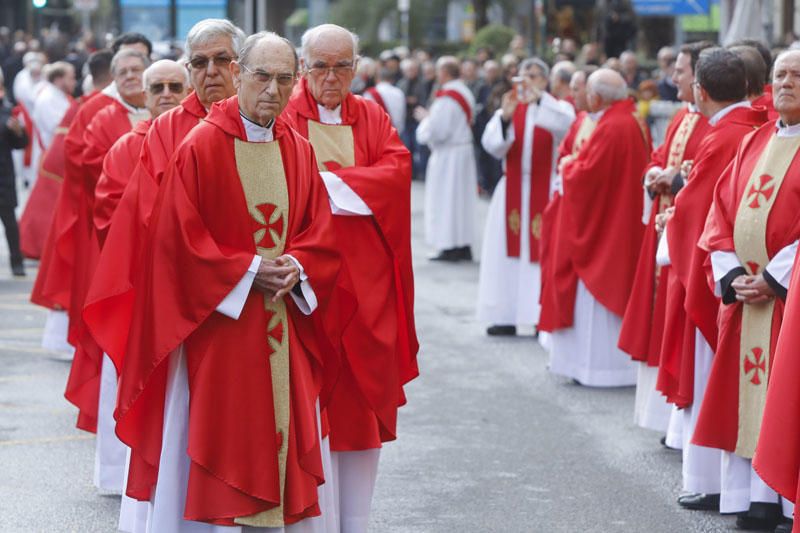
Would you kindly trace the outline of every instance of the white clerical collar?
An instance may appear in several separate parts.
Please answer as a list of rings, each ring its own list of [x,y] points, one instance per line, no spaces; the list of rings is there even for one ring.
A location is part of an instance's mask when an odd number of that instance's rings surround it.
[[[777,135],[779,137],[793,137],[800,136],[800,124],[789,125],[785,125],[781,119],[776,121]]]
[[[720,120],[736,108],[745,107],[749,108],[752,107],[750,101],[745,100],[729,105],[718,111],[711,117],[709,119],[709,124],[714,127]]]
[[[592,113],[587,114],[591,120],[595,122],[598,122],[605,112],[607,110],[605,109]]]
[[[334,125],[338,125],[342,124],[341,111],[341,104],[332,110],[329,109],[317,103],[320,121],[320,122],[324,124]]]
[[[699,108],[697,107],[695,103],[689,103],[688,106],[688,111],[691,113],[697,113],[699,112]]]
[[[275,122],[273,118],[266,126],[262,126],[251,120],[240,112],[240,117],[244,127],[248,142],[255,142],[259,143],[270,142],[274,140],[273,127]]]

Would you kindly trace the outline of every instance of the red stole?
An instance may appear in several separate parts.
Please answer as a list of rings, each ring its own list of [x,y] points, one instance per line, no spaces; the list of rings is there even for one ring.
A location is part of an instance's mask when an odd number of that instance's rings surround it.
[[[453,89],[442,89],[437,91],[435,95],[437,98],[444,97],[449,97],[455,100],[457,104],[461,107],[465,114],[468,124],[472,124],[472,110],[470,105],[461,93]]]
[[[365,92],[377,103],[388,113],[388,109],[383,99],[376,87],[369,87]]]
[[[553,136],[549,131],[538,126],[534,126],[529,197],[529,218],[521,226],[522,178],[522,159],[527,111],[530,104],[519,104],[514,112],[513,121],[515,140],[506,157],[506,231],[507,253],[508,257],[520,257],[521,250],[520,235],[521,230],[529,231],[529,261],[539,262],[542,216],[548,201],[553,159]]]
[[[24,150],[23,166],[30,167],[32,162],[32,151],[34,142],[38,143],[41,149],[43,146],[38,131],[35,127],[32,119],[25,105],[20,102],[12,109],[12,115],[16,118],[22,117],[25,131],[29,141]]]

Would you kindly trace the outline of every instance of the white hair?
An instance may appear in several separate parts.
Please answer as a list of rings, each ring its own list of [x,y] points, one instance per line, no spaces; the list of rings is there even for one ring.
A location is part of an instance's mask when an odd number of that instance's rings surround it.
[[[143,74],[143,86],[146,90],[149,85],[149,78],[159,66],[165,66],[169,64],[175,65],[181,71],[184,84],[188,87],[190,84],[190,80],[188,70],[179,63],[175,61],[164,59],[152,63],[149,67],[147,67]]]
[[[129,57],[135,57],[141,60],[145,69],[150,66],[150,61],[147,56],[137,50],[129,48],[124,48],[115,54],[111,60],[110,69],[112,75],[116,75],[117,66],[120,60]]]
[[[524,72],[533,66],[537,67],[545,78],[549,77],[550,69],[546,62],[541,59],[537,57],[533,57],[523,60],[519,65],[519,71]]]
[[[590,76],[587,82],[587,88],[601,97],[604,102],[614,102],[622,100],[628,97],[628,89],[624,84],[618,85],[604,81],[598,77]]]
[[[332,30],[340,30],[348,33],[352,39],[353,47],[353,54],[354,60],[358,55],[359,37],[354,33],[340,26],[333,24],[324,24],[310,28],[304,33],[301,39],[302,56],[307,64],[310,60],[308,53],[308,49],[318,38],[324,32]]]
[[[185,46],[185,56],[190,59],[194,48],[211,40],[218,37],[223,36],[229,37],[231,41],[231,46],[234,54],[237,54],[244,42],[246,37],[244,32],[227,19],[219,19],[209,18],[201,21],[194,25],[190,30],[187,36]]]

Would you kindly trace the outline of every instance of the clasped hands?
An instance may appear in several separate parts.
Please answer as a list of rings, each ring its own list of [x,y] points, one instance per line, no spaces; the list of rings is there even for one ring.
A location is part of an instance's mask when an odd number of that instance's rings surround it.
[[[671,192],[672,184],[680,169],[676,167],[670,167],[666,169],[653,168],[645,175],[645,186],[651,194],[667,194]]]
[[[300,279],[300,270],[288,255],[281,255],[274,260],[262,259],[260,264],[253,283],[254,288],[271,297],[271,302],[276,303],[293,289]]]
[[[764,303],[777,296],[771,287],[767,282],[762,274],[756,275],[741,275],[735,278],[731,284],[736,294],[736,299],[745,304],[757,304]]]

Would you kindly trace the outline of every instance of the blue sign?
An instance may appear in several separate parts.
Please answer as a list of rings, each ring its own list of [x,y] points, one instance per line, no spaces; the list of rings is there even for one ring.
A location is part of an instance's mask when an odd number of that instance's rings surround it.
[[[705,15],[709,14],[711,0],[633,0],[633,6],[637,14],[641,16],[666,16],[689,15]]]

